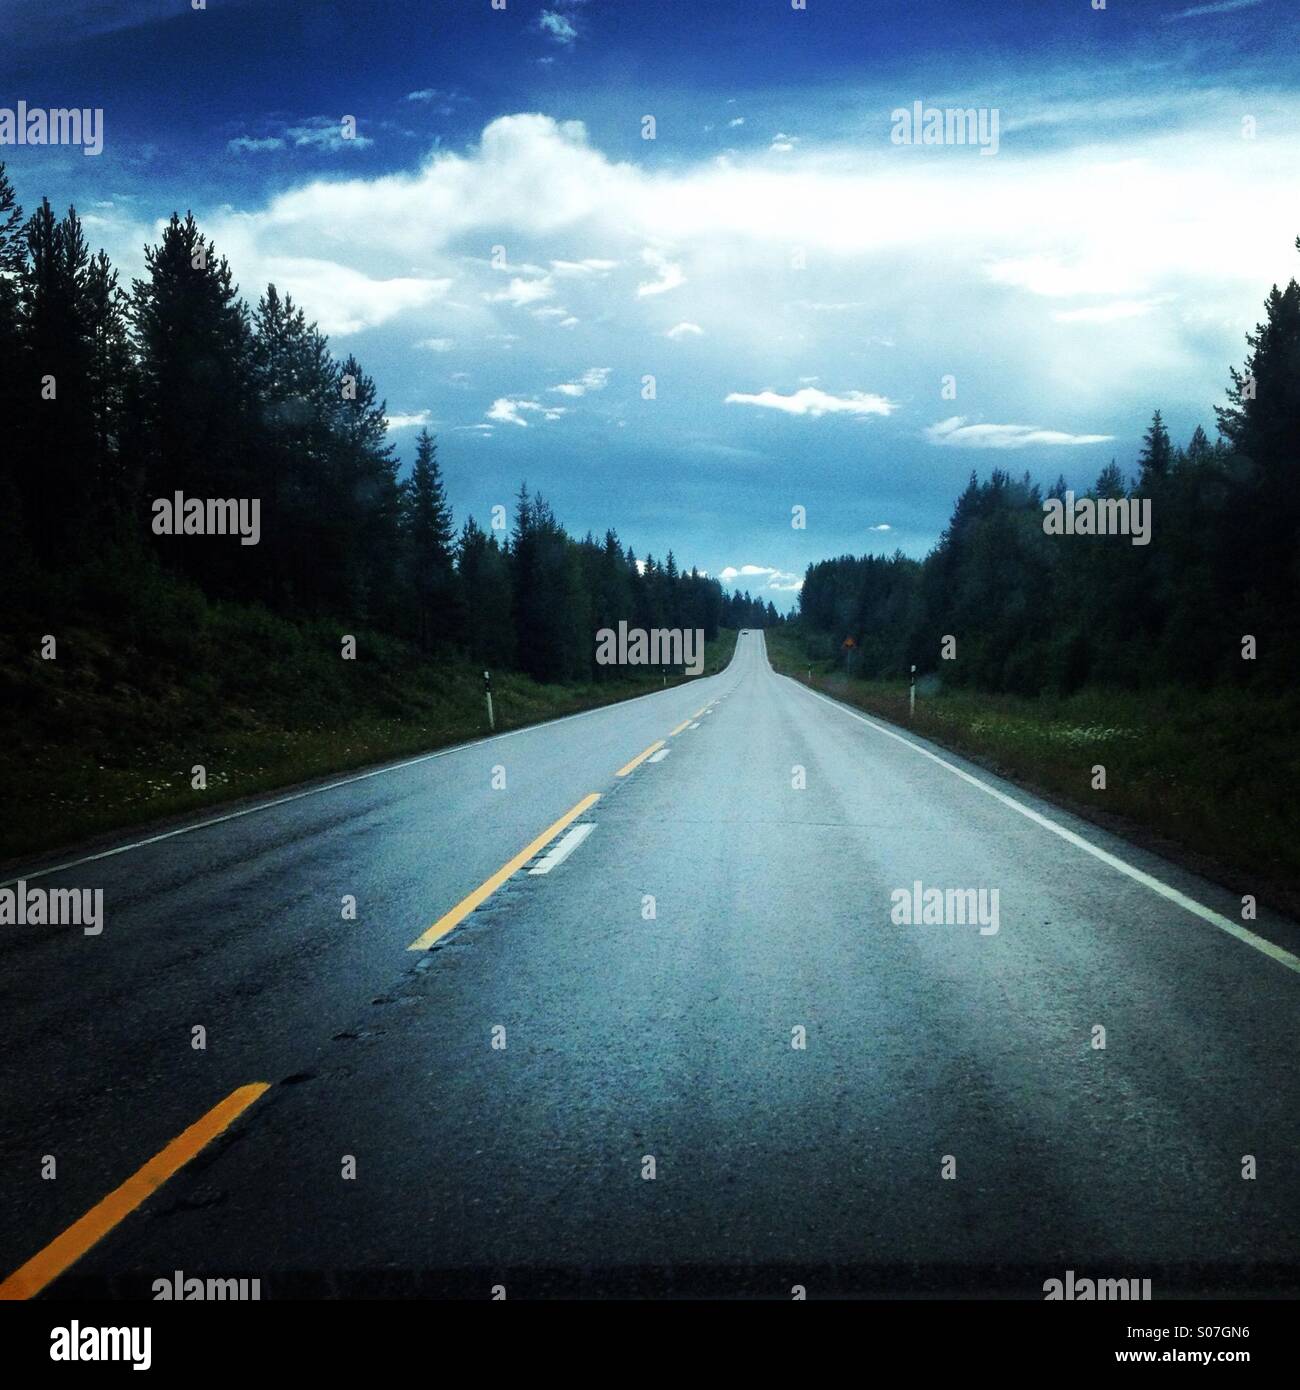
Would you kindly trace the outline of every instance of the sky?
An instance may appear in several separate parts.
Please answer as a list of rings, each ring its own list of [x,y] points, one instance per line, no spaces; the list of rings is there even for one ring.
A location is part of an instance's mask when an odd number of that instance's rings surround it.
[[[1284,0],[944,0],[554,0],[366,0],[0,0],[0,108],[102,108],[104,149],[0,145],[21,202],[74,206],[128,280],[172,211],[194,211],[251,302],[273,282],[378,380],[398,455],[409,461],[420,424],[433,429],[457,522],[511,503],[521,481],[542,492],[574,535],[613,526],[637,554],[675,557],[788,607],[808,562],[844,553],[927,553],[969,474],[1000,467],[1084,489],[1112,458],[1131,470],[1152,410],[1160,407],[1177,443],[1207,428],[1269,288],[1300,269],[1300,5]],[[969,143],[922,141],[931,110],[980,112]]]

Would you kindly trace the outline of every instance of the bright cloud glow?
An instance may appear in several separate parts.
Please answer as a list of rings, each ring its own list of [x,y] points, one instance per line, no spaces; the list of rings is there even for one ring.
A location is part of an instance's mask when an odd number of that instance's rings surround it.
[[[775,409],[789,414],[817,418],[829,413],[844,413],[861,416],[888,416],[897,408],[894,403],[879,395],[854,391],[837,396],[809,385],[786,397],[770,389],[756,394],[733,392],[726,395],[724,403],[749,405]]]
[[[1142,300],[1125,300],[1055,312],[1052,318],[1058,322],[1107,323],[1145,316],[1167,300],[1167,296]]]

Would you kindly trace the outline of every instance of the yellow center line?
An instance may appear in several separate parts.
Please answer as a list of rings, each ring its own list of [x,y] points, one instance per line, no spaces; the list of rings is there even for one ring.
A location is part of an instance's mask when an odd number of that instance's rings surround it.
[[[430,926],[409,946],[408,950],[425,950],[455,927],[530,859],[542,849],[565,828],[599,799],[599,793],[590,793],[472,892]]]
[[[627,775],[643,762],[647,758],[665,745],[666,740],[660,739],[648,747],[642,752],[617,771],[616,776],[623,777]]]
[[[696,712],[691,718],[696,719],[700,718],[708,707],[707,705]]]
[[[689,726],[690,720],[688,719],[683,721],[671,731],[668,737],[674,737]]]
[[[0,1300],[19,1300],[32,1298],[70,1267],[230,1125],[269,1088],[269,1083],[260,1082],[241,1086],[206,1113],[48,1245],[0,1284]]]

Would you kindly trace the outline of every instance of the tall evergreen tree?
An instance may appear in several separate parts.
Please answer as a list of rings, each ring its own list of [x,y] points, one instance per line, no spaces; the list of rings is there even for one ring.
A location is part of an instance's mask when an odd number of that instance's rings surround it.
[[[171,497],[176,490],[195,498],[261,498],[251,443],[253,392],[249,319],[228,262],[202,234],[192,216],[172,215],[158,245],[145,248],[146,277],[133,282],[129,319],[139,378],[139,424],[144,451],[145,500]],[[200,543],[189,536],[182,541],[160,539],[159,547],[171,563],[220,590],[238,589],[252,559],[247,548],[237,557],[229,546]],[[263,530],[276,525],[262,497]]]
[[[1138,458],[1139,468],[1139,489],[1145,492],[1168,476],[1171,467],[1173,455],[1170,437],[1162,419],[1161,413],[1157,408],[1144,437],[1143,446]]]
[[[426,428],[417,437],[416,457],[409,478],[403,486],[403,526],[416,614],[417,638],[426,650],[449,647],[461,639],[463,618],[453,562],[454,531],[452,517],[438,463],[435,440]]]

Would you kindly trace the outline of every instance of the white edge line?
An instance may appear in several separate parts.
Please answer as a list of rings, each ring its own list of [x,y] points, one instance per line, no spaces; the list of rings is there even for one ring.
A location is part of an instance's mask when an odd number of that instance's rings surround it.
[[[671,750],[666,747],[657,752],[647,759],[647,763],[657,763],[666,758]]]
[[[697,729],[701,726],[698,721],[689,724],[688,727],[690,729]]]
[[[659,689],[636,697],[494,735],[472,740],[343,778],[318,787],[313,787],[122,845],[46,867],[21,873],[0,883],[0,888],[61,872],[85,864],[121,854],[175,837],[297,801],[342,787],[513,737],[536,732],[563,723],[608,712],[641,700],[682,690],[682,685],[667,690]],[[702,677],[698,679],[716,679],[723,671],[712,677]]]
[[[1300,973],[1300,959],[1290,952],[1198,902],[1170,885],[1139,869],[1021,803],[905,737],[792,679],[795,687],[937,764],[978,789],[1135,881],[1295,972]]]
[[[546,874],[563,862],[590,834],[595,828],[595,822],[587,822],[571,828],[541,860],[527,872],[531,875]]]

